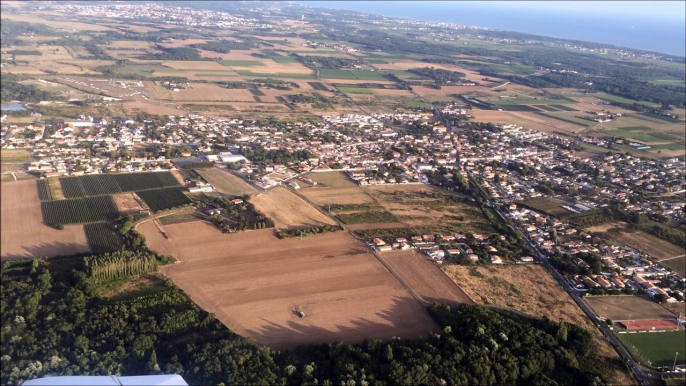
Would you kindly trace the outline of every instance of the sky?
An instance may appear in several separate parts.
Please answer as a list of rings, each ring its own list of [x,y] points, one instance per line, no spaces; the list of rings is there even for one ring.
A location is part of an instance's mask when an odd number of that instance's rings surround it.
[[[471,3],[501,7],[531,8],[540,10],[545,9],[563,11],[578,11],[595,12],[608,15],[617,14],[636,16],[648,16],[657,18],[672,19],[686,19],[686,1],[475,1]],[[432,3],[441,3],[434,1],[429,1]]]

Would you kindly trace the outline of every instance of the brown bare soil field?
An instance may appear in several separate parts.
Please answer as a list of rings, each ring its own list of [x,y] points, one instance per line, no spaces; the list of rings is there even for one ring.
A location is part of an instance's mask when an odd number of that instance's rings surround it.
[[[626,320],[655,319],[672,319],[676,316],[664,307],[652,301],[640,296],[594,296],[592,297],[586,297],[582,300],[592,308],[595,313],[604,318],[610,319],[614,321]]]
[[[437,328],[424,309],[381,264],[347,233],[340,232],[309,237],[305,240],[294,239],[278,240],[270,229],[227,235],[223,234],[210,224],[200,221],[162,226],[169,239],[162,237],[154,224],[149,221],[138,226],[148,241],[148,245],[155,251],[171,250],[180,263],[163,267],[162,272],[171,278],[202,308],[215,314],[230,329],[241,335],[250,337],[262,344],[278,349],[290,348],[300,344],[340,341],[352,343],[368,338],[388,339],[393,336],[412,338],[428,334]],[[302,311],[307,316],[300,318],[295,311]],[[198,253],[197,245],[203,245],[202,253]]]
[[[182,89],[177,92],[173,92],[169,93],[172,100],[179,101],[202,101],[207,100],[224,101],[253,101],[253,94],[245,89],[227,89],[214,84],[193,83],[192,88],[186,89]]]
[[[84,30],[95,31],[111,31],[114,29],[96,24],[90,24],[68,21],[56,21],[44,19],[37,15],[17,14],[3,13],[3,19],[10,19],[18,22],[22,22],[44,24],[56,28],[60,28],[69,30],[86,31]],[[65,15],[60,14],[61,16]]]
[[[179,170],[173,170],[175,171],[171,171],[171,173],[176,179],[179,183],[180,185],[185,186],[186,184],[183,176]]]
[[[615,360],[619,360],[619,356],[565,291],[543,267],[538,265],[516,265],[480,267],[471,267],[456,265],[444,265],[442,269],[470,296],[478,303],[510,308],[537,317],[546,316],[557,322],[564,321],[587,329],[591,334],[599,347],[599,352],[602,356]],[[614,372],[610,375],[614,384],[628,385],[634,383],[627,372],[623,369],[615,368]]]
[[[529,113],[473,109],[468,113],[474,117],[474,121],[483,122],[490,122],[496,124],[516,124],[528,128],[543,132],[564,131],[575,133],[585,129],[585,127],[561,121],[553,118],[549,118]]]
[[[186,113],[186,109],[180,109],[172,105],[163,105],[158,103],[143,101],[137,101],[133,102],[124,102],[122,106],[125,110],[134,111],[138,110],[146,112],[150,114],[169,115],[176,115]]]
[[[396,222],[394,223],[376,223],[356,224],[352,224],[346,225],[346,229],[353,231],[365,230],[386,229],[392,229],[407,228],[407,224]]]
[[[265,65],[263,66],[248,66],[244,67],[238,66],[225,66],[226,68],[230,68],[239,71],[250,71],[254,73],[265,73],[296,74],[313,74],[313,71],[309,68],[297,62],[285,63],[278,63],[272,60],[266,60],[261,62]],[[260,58],[252,57],[252,60],[260,60]]]
[[[287,228],[304,226],[336,225],[336,222],[323,214],[306,202],[285,188],[283,187],[277,187],[266,192],[256,195],[251,201],[257,210],[263,213],[274,221],[276,228]]]
[[[199,73],[202,70],[214,70],[231,72],[230,68],[228,68],[214,61],[165,61],[160,64],[169,67],[179,70],[197,70]]]
[[[135,193],[131,192],[132,193],[127,193],[117,194],[112,196],[115,204],[119,212],[126,214],[137,212],[149,208]]]
[[[245,194],[253,194],[259,191],[254,187],[242,179],[228,172],[228,171],[216,168],[211,169],[198,169],[197,172],[209,183],[216,188],[219,192],[230,195],[241,196]]]
[[[59,255],[68,255],[91,251],[82,225],[65,226],[63,230],[57,230],[43,224],[43,220],[37,185],[34,180],[21,181],[4,183],[0,185],[1,206],[0,237],[1,251],[0,258],[5,259],[31,257],[47,257]]]
[[[413,90],[418,94],[423,97],[432,96],[436,96],[447,97],[452,94],[464,94],[472,92],[476,92],[483,91],[491,89],[486,87],[480,86],[441,86],[440,90],[425,86],[412,86]]]
[[[392,268],[413,291],[424,300],[430,303],[444,303],[452,306],[462,304],[477,304],[454,282],[434,263],[418,252],[410,250],[411,251],[397,251],[380,254],[381,258],[392,267]]]
[[[314,187],[301,190],[301,193],[316,203],[321,205],[330,204],[339,204],[343,205],[350,204],[361,204],[373,202],[374,200],[369,194],[359,187],[337,188],[324,188],[316,186]]]

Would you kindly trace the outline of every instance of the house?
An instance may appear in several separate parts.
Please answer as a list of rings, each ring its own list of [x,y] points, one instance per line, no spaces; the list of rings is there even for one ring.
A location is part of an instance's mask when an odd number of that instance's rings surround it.
[[[384,246],[386,244],[382,239],[378,238],[374,238],[373,241],[374,245],[379,246]]]
[[[529,256],[524,256],[519,259],[523,262],[532,262],[534,261],[533,257]]]
[[[392,251],[392,246],[388,245],[385,245],[378,247],[378,249],[381,252]]]
[[[237,198],[230,201],[235,205],[238,205],[244,203],[243,199]]]
[[[503,263],[502,259],[498,256],[497,255],[493,255],[492,257],[491,255],[491,263],[494,264],[503,264]]]
[[[422,235],[422,239],[427,242],[433,242],[435,240],[435,236],[433,235],[425,234],[427,235]]]

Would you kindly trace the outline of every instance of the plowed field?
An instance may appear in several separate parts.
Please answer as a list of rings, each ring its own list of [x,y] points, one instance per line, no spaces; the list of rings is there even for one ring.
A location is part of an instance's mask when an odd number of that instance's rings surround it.
[[[320,212],[310,204],[283,187],[278,187],[256,196],[250,200],[256,208],[258,210],[273,220],[276,228],[287,228],[304,226],[337,225],[334,221]]]
[[[425,335],[438,329],[421,304],[412,297],[385,267],[348,234],[341,232],[296,239],[278,240],[271,230],[244,232],[230,235],[222,234],[210,224],[200,221],[161,226],[168,238],[164,238],[154,223],[147,221],[136,228],[144,234],[151,249],[164,253],[170,251],[181,263],[166,266],[161,270],[190,295],[198,305],[213,313],[232,330],[278,350],[303,344],[336,341],[359,342],[365,338],[387,339],[393,337],[410,338]],[[299,317],[296,311],[304,311],[305,317]]]
[[[9,258],[34,257],[48,257],[60,255],[69,255],[82,252],[91,252],[82,225],[65,226],[63,230],[58,230],[43,224],[43,219],[36,181],[31,179],[26,181],[9,182],[0,184],[1,208],[0,244],[2,247],[0,256],[3,260]]]
[[[409,251],[397,251],[379,254],[382,258],[405,282],[414,292],[424,300],[431,303],[442,303],[450,305],[465,304],[476,304],[469,296],[458,286],[437,266],[417,251]]]

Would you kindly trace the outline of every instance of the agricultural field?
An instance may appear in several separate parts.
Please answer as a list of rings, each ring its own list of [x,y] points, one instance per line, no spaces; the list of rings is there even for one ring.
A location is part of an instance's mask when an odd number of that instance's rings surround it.
[[[47,180],[43,179],[44,180],[37,180],[38,192],[39,199],[42,201],[49,201],[53,199],[50,189],[49,184]]]
[[[318,186],[319,185],[310,188],[302,189],[300,193],[304,195],[309,199],[321,206],[332,204],[348,205],[349,204],[364,204],[373,202],[374,200],[367,192],[358,186],[331,188],[323,188]]]
[[[131,193],[126,193],[116,194],[112,196],[114,202],[116,206],[119,213],[126,214],[135,213],[144,210],[149,209],[145,203],[134,193],[130,192]]]
[[[618,334],[616,335],[626,348],[633,352],[634,356],[643,362],[650,362],[653,367],[661,367],[665,366],[671,369],[674,364],[676,358],[676,365],[680,367],[686,365],[686,353],[683,349],[686,342],[686,331],[682,330],[681,331],[650,333],[651,332]]]
[[[58,225],[74,224],[96,222],[113,220],[118,214],[117,208],[111,196],[97,196],[91,197],[41,202],[41,206],[43,213],[43,219],[45,224]]]
[[[686,256],[682,255],[678,257],[670,259],[662,260],[660,264],[678,273],[683,276],[686,276]]]
[[[370,95],[374,94],[372,90],[372,89],[360,87],[337,87],[338,90],[344,93],[359,94],[370,94]]]
[[[260,61],[256,60],[219,60],[218,63],[224,66],[239,67],[265,66],[265,64]]]
[[[0,219],[2,232],[0,232],[0,244],[2,245],[0,257],[4,260],[9,258],[46,257],[61,255],[69,255],[90,251],[85,232],[82,226],[65,226],[63,230],[57,230],[43,223],[43,216],[36,181],[32,180],[14,182],[0,184],[1,214]]]
[[[173,187],[172,188],[156,189],[153,190],[137,191],[135,195],[139,196],[152,211],[157,211],[179,207],[191,203],[191,200],[184,194],[185,188]]]
[[[564,201],[556,198],[550,197],[537,197],[535,198],[528,199],[518,203],[524,206],[553,216],[560,217],[573,214],[573,212],[566,209],[561,206],[568,204]]]
[[[29,151],[24,149],[16,149],[12,150],[8,149],[0,149],[0,162],[10,162],[14,163],[19,162],[29,162],[31,159],[31,155]]]
[[[292,228],[304,226],[337,225],[334,221],[284,187],[278,187],[255,196],[250,200],[256,209],[274,221],[276,228]]]
[[[442,303],[454,306],[461,304],[475,304],[473,300],[454,282],[433,262],[429,260],[419,252],[410,250],[411,251],[396,251],[379,254],[381,257],[393,270],[420,298],[429,303]]]
[[[200,176],[222,193],[234,196],[241,196],[247,194],[252,194],[259,191],[241,178],[236,176],[225,170],[214,168],[210,169],[198,169],[196,171]]]
[[[675,315],[662,306],[652,301],[640,296],[595,296],[591,297],[585,297],[583,300],[596,314],[603,318],[610,319],[614,321],[628,320],[653,319],[673,319]]]
[[[562,132],[576,133],[585,129],[591,122],[589,121],[581,122],[569,120],[560,120],[565,118],[550,113],[538,112],[533,113],[527,112],[502,111],[473,109],[469,114],[474,117],[474,121],[489,122],[496,124],[506,124],[504,125],[514,124],[547,133],[551,133],[555,131]],[[562,112],[554,114],[561,114]]]
[[[613,227],[617,230],[604,234],[612,244],[622,245],[639,250],[652,256],[659,260],[674,258],[686,254],[683,248],[646,232],[638,230],[631,230],[625,229],[628,224],[621,222],[619,223],[613,223]]]
[[[110,224],[104,223],[93,223],[84,225],[84,229],[91,251],[96,254],[100,254],[116,250],[121,244],[121,240],[118,234],[114,232]]]
[[[331,188],[339,188],[356,187],[359,185],[351,180],[345,173],[337,171],[331,172],[315,172],[306,174],[304,177],[308,178],[314,181],[323,186]]]
[[[193,83],[191,87],[192,88],[182,89],[177,92],[173,92],[169,93],[169,99],[176,101],[253,101],[253,94],[246,89],[227,89],[216,84],[206,83]]]
[[[492,233],[494,229],[479,208],[470,203],[462,202],[456,195],[437,189],[423,185],[391,185],[387,186],[376,186],[364,188],[384,209],[392,214],[401,222],[405,223],[419,233],[439,233],[461,231],[470,231],[480,233]]]
[[[74,177],[62,177],[59,179],[65,198],[75,198],[104,195],[143,190],[178,186],[180,185],[176,178],[169,172],[146,172],[142,173],[102,174]]]
[[[298,238],[282,240],[276,238],[271,230],[252,231],[250,238],[240,234],[225,235],[208,223],[197,221],[163,226],[164,231],[168,238],[164,238],[152,222],[141,223],[137,228],[145,237],[151,249],[163,253],[168,249],[181,263],[164,266],[161,271],[189,294],[200,307],[215,314],[217,318],[233,331],[275,349],[285,349],[308,343],[359,342],[366,338],[387,339],[393,336],[404,338],[424,336],[437,331],[423,306],[413,298],[382,264],[351,236],[343,232],[311,236],[301,242]],[[197,253],[197,245],[203,245],[203,253]],[[307,315],[301,318],[297,314],[299,310]]]

